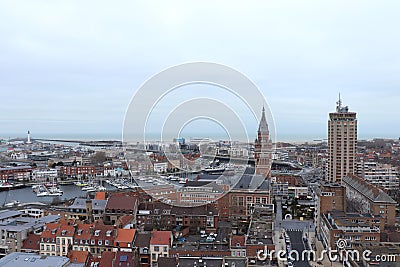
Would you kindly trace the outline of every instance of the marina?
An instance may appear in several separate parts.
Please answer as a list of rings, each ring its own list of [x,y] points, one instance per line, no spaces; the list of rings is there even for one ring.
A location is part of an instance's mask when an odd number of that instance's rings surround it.
[[[17,205],[20,203],[32,202],[41,202],[46,204],[50,204],[56,201],[62,201],[72,199],[76,197],[86,197],[87,191],[83,191],[82,188],[74,185],[60,185],[59,188],[63,193],[61,194],[56,192],[54,188],[52,193],[49,187],[48,191],[41,191],[47,193],[40,194],[39,196],[33,191],[32,187],[26,187],[18,189],[0,192],[0,206],[2,207],[6,205],[11,207],[10,203],[17,203],[15,205]],[[106,184],[105,189],[109,191],[114,191],[118,189],[113,186]],[[15,202],[18,201],[19,203]]]

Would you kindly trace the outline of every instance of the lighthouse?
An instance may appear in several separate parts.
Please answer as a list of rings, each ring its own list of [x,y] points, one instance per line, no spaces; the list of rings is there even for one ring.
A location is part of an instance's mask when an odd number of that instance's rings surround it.
[[[27,136],[27,144],[31,144],[30,136],[30,132],[28,129]]]

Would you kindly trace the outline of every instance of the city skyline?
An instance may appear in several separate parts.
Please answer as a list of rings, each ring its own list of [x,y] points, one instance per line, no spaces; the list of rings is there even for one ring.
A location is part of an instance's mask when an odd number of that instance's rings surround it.
[[[213,3],[214,9],[210,10],[202,6],[180,4],[174,6],[163,3],[139,3],[110,7],[101,3],[94,7],[88,4],[73,2],[38,4],[26,3],[21,5],[10,2],[2,3],[0,35],[2,35],[0,85],[3,102],[0,109],[1,137],[24,137],[29,129],[33,138],[48,136],[70,137],[76,135],[81,138],[97,136],[112,139],[120,137],[126,108],[136,89],[154,74],[166,68],[183,62],[206,61],[222,63],[241,71],[256,83],[267,99],[274,117],[278,141],[307,141],[326,138],[328,113],[333,111],[338,92],[359,116],[359,139],[378,137],[398,138],[399,126],[391,122],[400,112],[396,107],[399,100],[398,90],[400,83],[396,75],[400,69],[398,47],[400,35],[395,28],[399,20],[396,13],[400,4],[391,0],[381,6],[372,2],[356,2],[332,1],[324,3],[309,1],[301,3],[267,3],[253,5],[229,5]],[[256,129],[258,123],[253,121],[250,128]],[[187,134],[200,132],[195,128]],[[85,12],[94,8],[97,12]],[[232,45],[218,45],[225,42]]]

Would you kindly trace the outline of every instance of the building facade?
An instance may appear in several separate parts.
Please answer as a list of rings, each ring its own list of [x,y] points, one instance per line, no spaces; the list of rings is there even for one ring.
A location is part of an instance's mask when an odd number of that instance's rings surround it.
[[[348,106],[342,107],[340,96],[337,103],[336,112],[329,113],[328,130],[328,152],[329,156],[328,163],[327,179],[331,182],[340,182],[342,178],[348,174],[354,174],[356,169],[356,160],[357,138],[357,121],[355,112],[349,112]]]
[[[346,197],[347,201],[348,209],[362,213],[366,213],[377,216],[381,216],[385,222],[385,226],[395,226],[396,220],[396,206],[397,202],[390,197],[387,193],[361,178],[356,176],[347,176],[342,179],[344,185],[346,188]]]

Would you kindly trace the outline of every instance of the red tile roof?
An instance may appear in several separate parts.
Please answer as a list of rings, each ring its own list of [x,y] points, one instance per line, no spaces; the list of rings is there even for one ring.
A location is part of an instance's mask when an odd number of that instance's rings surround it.
[[[62,224],[60,227],[58,233],[57,231],[57,236],[67,236],[71,237],[74,236],[75,230],[75,228],[73,226],[69,225]]]
[[[244,247],[245,245],[245,237],[244,235],[240,236],[237,235],[233,236],[232,237],[231,246],[232,248],[239,247]]]
[[[117,226],[118,227],[122,228],[124,227],[130,223],[132,223],[134,219],[134,215],[125,215],[121,216],[118,220],[116,224]]]
[[[118,251],[115,256],[115,261],[114,266],[119,266],[123,267],[130,266],[134,266],[133,254],[130,252]]]
[[[40,241],[41,237],[40,235],[30,234],[29,234],[27,238],[28,239],[25,239],[21,248],[23,250],[30,250],[39,251],[40,249]]]
[[[113,266],[113,263],[115,252],[108,251],[104,251],[103,253],[102,251],[99,267],[109,267]]]
[[[135,237],[136,231],[135,229],[118,229],[117,232],[117,236],[114,241],[114,246],[116,246],[116,242],[119,242],[119,246],[121,247],[125,247],[127,243],[130,243],[130,247],[131,247]]]
[[[106,200],[106,192],[96,192],[95,197],[94,199],[99,200]]]
[[[69,257],[71,263],[86,263],[89,255],[89,252],[87,251],[82,251],[72,250],[69,255],[68,257]]]
[[[134,244],[134,246],[139,247],[146,247],[148,248],[150,244],[151,237],[151,233],[149,232],[142,233],[138,232],[135,239]]]
[[[101,258],[96,258],[90,257],[88,260],[88,261],[85,266],[86,267],[94,266],[95,264],[93,263],[97,263],[96,267],[97,266],[101,266],[100,265]],[[105,264],[104,266],[106,266]]]
[[[110,196],[106,206],[106,209],[123,210],[134,210],[136,205],[137,199],[137,198],[128,194],[122,193],[117,193],[119,194],[114,194]]]
[[[110,225],[104,225],[102,221],[96,221],[93,226],[93,231],[91,237],[91,239],[96,240],[97,243],[97,240],[108,240],[110,246],[113,246],[114,242],[114,226]]]
[[[171,241],[172,236],[172,232],[170,231],[153,231],[152,233],[152,237],[150,241],[150,244],[153,245],[170,245],[172,240]]]
[[[82,239],[87,240],[85,239],[90,239],[91,235],[91,229],[92,224],[78,224],[75,232],[74,239]]]
[[[59,229],[61,225],[60,223],[47,223],[45,226],[45,228],[42,233],[41,236],[43,238],[55,238]]]

